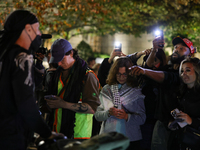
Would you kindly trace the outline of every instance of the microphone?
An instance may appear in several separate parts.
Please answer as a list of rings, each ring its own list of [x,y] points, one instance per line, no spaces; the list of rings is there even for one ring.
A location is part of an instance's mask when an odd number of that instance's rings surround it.
[[[52,35],[50,34],[42,34],[41,37],[43,39],[48,39],[52,38]]]

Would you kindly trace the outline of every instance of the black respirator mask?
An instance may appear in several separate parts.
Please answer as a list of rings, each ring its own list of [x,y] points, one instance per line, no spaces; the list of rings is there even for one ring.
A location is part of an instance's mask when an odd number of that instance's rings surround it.
[[[28,35],[31,41],[31,45],[30,45],[29,49],[33,55],[37,50],[38,50],[42,42],[41,36],[36,34],[35,30],[32,28],[32,27],[31,25],[32,30],[33,30],[36,35],[36,36],[34,40],[31,39],[30,35],[26,32]]]

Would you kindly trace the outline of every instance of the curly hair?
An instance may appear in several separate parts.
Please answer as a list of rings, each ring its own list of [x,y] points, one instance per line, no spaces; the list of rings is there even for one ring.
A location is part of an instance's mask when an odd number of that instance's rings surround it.
[[[65,53],[65,55],[70,55],[71,53],[72,50],[73,52],[73,57],[74,59],[78,59],[79,58],[78,49],[73,49]]]
[[[196,76],[195,85],[194,83],[194,88],[199,88],[200,86],[200,60],[198,58],[194,57],[192,58],[187,58],[182,61],[179,68],[179,76],[181,76],[182,65],[186,63],[191,63],[193,65]]]
[[[117,59],[113,64],[110,70],[107,78],[106,83],[110,85],[117,84],[118,82],[116,76],[117,72],[118,74],[119,68],[124,67],[126,68],[126,73],[128,74],[126,83],[127,83],[128,86],[134,87],[138,86],[138,82],[136,76],[130,76],[129,73],[130,72],[128,68],[132,66],[133,66],[133,64],[130,59],[131,58],[125,57],[121,57]]]

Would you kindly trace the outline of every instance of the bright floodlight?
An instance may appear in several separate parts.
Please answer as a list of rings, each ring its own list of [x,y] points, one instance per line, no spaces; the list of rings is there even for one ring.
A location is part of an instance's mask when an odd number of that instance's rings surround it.
[[[120,46],[120,42],[115,42],[115,46],[118,47]]]
[[[160,36],[161,32],[160,30],[156,30],[155,32],[155,36]]]

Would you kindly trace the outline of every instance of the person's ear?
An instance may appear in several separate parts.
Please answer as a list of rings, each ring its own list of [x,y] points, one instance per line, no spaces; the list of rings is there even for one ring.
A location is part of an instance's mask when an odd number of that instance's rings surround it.
[[[30,24],[26,24],[25,26],[25,30],[28,32],[31,32],[31,25]]]
[[[190,49],[188,47],[189,52],[188,57],[190,58],[192,55]]]
[[[71,50],[70,56],[73,57],[73,50]]]

